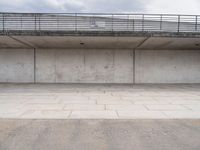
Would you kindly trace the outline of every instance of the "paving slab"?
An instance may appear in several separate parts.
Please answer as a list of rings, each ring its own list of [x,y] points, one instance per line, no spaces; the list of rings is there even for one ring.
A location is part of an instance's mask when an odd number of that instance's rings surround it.
[[[178,110],[187,110],[185,111],[190,110],[185,107],[181,105],[168,105],[170,104],[164,105],[154,104],[152,105],[144,105],[148,108],[147,109],[151,111],[151,110],[156,111],[163,111]]]
[[[118,115],[120,119],[167,119],[167,117],[163,112],[159,111],[144,111],[140,110],[138,111],[117,111]]]
[[[42,110],[44,111],[26,111],[22,114],[20,116],[21,119],[67,119],[69,116],[71,112],[69,111],[62,111],[58,110],[60,111]]]
[[[0,84],[0,118],[30,119],[34,118],[35,119],[75,119],[175,119],[182,119],[180,118],[189,119],[200,119],[199,110],[200,112],[200,84],[161,84],[127,85],[119,84],[121,85],[109,84]]]
[[[68,117],[71,119],[117,119],[118,117],[116,112],[114,111],[72,111],[71,115]]]
[[[89,111],[93,110],[93,111],[97,110],[95,111],[103,110],[101,111],[105,110],[105,105],[98,105],[84,104],[67,104],[69,105],[65,105],[64,110],[79,111],[79,110],[84,111]]]

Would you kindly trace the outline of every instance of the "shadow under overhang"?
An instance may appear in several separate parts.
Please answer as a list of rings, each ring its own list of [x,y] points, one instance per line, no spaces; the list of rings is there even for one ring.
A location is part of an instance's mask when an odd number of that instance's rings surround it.
[[[69,32],[60,34],[57,32],[54,33],[44,32],[37,33],[37,32],[28,33],[23,31],[25,33],[11,32],[13,33],[8,32],[0,35],[0,49],[9,48],[29,48],[56,49],[54,48],[61,49],[123,49],[144,50],[200,50],[200,34],[194,33],[167,33],[137,32],[95,32]]]

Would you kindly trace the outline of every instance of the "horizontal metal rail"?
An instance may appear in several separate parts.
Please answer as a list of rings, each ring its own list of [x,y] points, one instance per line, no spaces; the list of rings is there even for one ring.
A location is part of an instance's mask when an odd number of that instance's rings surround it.
[[[200,15],[180,15],[158,14],[115,14],[99,13],[101,14],[95,13],[0,13],[0,31],[6,32],[7,31],[125,31],[134,32],[138,31],[147,32],[191,32],[200,32]]]

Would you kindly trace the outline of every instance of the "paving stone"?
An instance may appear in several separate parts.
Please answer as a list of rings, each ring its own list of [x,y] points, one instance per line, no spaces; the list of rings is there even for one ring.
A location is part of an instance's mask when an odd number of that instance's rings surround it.
[[[63,104],[28,104],[24,105],[24,108],[27,110],[63,110],[63,109],[65,105]]]
[[[97,110],[97,111],[101,110],[105,110],[105,106],[103,105],[98,105],[84,104],[67,104],[69,105],[65,105],[64,110],[77,110],[84,111],[82,110],[86,111],[90,111],[93,110],[93,111]]]
[[[97,104],[112,104],[121,105],[132,104],[132,102],[127,100],[111,100],[107,99],[103,99],[101,100],[97,100]]]
[[[70,114],[70,119],[117,119],[118,117],[115,111],[72,111],[71,116]]]
[[[147,110],[143,105],[106,105],[106,110],[124,110],[124,111],[128,110],[132,110],[133,111],[138,110],[142,111]]]
[[[26,112],[21,110],[13,113],[4,112],[6,113],[0,113],[0,118],[5,119],[20,119],[22,114]]]
[[[158,111],[159,110],[164,111],[167,110],[165,111],[172,110],[188,110],[188,109],[180,105],[145,105],[149,110],[153,110]]]
[[[23,110],[24,104],[0,104],[0,114],[5,114],[9,113],[7,114],[13,113],[17,113],[22,110]]]
[[[120,119],[165,119],[167,118],[165,114],[164,114],[160,111],[117,111],[118,114]]]
[[[200,100],[175,100],[177,101],[172,101],[169,103],[174,104],[185,104],[196,105],[200,105]]]
[[[77,95],[69,96],[60,96],[58,95],[57,99],[62,100],[67,100],[65,101],[70,100],[70,101],[75,100],[89,100],[89,97],[83,96],[77,96],[79,95],[75,96]]]
[[[182,105],[185,106],[187,108],[188,108],[192,110],[199,110],[200,112],[200,104],[198,103],[199,104],[194,104],[196,105],[192,104]]]
[[[60,100],[56,99],[43,99],[39,98],[37,99],[31,99],[27,100],[27,98],[24,102],[27,104],[55,104],[60,102]]]
[[[160,100],[165,101],[175,101],[180,100],[178,101],[182,100],[186,100],[185,99],[184,97],[175,97],[169,96],[167,97],[154,97],[155,100],[159,100],[162,101]]]
[[[67,119],[69,116],[71,112],[69,111],[26,111],[26,112],[22,114],[19,118],[26,119]]]
[[[60,103],[63,104],[86,104],[91,105],[92,104],[96,104],[96,100],[91,100],[85,99],[81,100],[82,99],[78,100],[60,100]]]
[[[141,97],[122,97],[121,96],[122,100],[126,100],[137,101],[146,101],[155,100],[154,97],[148,96],[150,97],[143,96],[145,97],[139,96]]]
[[[169,119],[200,119],[200,111],[163,111],[163,112],[167,117]]]
[[[152,105],[159,104],[166,104],[166,105],[171,103],[169,101],[157,100],[136,100],[138,101],[134,100],[133,101],[132,100],[133,104],[148,104]]]

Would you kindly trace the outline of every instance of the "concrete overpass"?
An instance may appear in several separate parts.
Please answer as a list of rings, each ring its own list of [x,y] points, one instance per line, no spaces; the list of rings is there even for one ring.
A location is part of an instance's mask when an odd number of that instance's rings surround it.
[[[166,15],[122,14],[30,14],[2,13],[0,16],[0,82],[19,83],[127,83],[131,84],[138,83],[200,83],[200,16]]]

